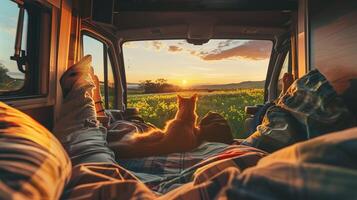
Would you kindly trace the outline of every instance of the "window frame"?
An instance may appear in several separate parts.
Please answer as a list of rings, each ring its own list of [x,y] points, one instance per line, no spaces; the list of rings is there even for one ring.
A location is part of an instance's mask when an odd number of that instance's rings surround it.
[[[295,78],[299,78],[303,76],[310,71],[309,60],[310,60],[309,55],[310,57],[309,34],[309,20],[308,11],[309,13],[308,4],[309,0],[299,0],[298,4],[297,21],[297,33],[296,37],[297,49],[297,62],[298,60],[297,66],[298,68],[297,73]]]
[[[115,60],[114,54],[115,56],[114,51],[112,43],[106,39],[101,35],[95,32],[88,29],[82,29],[80,33],[80,54],[82,58],[84,55],[84,49],[83,36],[86,36],[98,41],[102,43],[103,45],[103,58],[105,57],[105,59],[103,59],[104,74],[104,105],[105,109],[109,109],[109,100],[108,73],[108,57],[111,64],[114,81],[114,104],[113,106],[116,110],[118,107],[118,79],[116,74],[115,65],[114,58]]]
[[[5,91],[0,94],[0,100],[5,101],[29,99],[45,97],[49,94],[49,80],[51,79],[49,76],[49,68],[51,57],[50,47],[52,40],[53,19],[54,15],[53,9],[50,5],[38,2],[9,1],[15,4],[24,6],[28,19],[27,28],[26,47],[21,46],[21,49],[25,49],[28,60],[29,58],[30,66],[26,72],[23,86],[19,90]],[[37,49],[29,52],[28,49]],[[43,37],[48,39],[43,40]],[[17,62],[14,59],[13,62]],[[23,29],[23,34],[25,33]]]
[[[229,39],[236,40],[258,40],[269,41],[272,43],[272,47],[270,53],[269,62],[267,68],[265,80],[264,91],[264,102],[268,101],[269,93],[269,84],[272,74],[274,68],[274,64],[276,59],[276,51],[274,47],[276,46],[276,42],[277,42],[275,38],[261,38],[239,37],[231,37],[227,38],[223,37],[214,37],[210,39],[213,40],[231,40]],[[125,82],[123,82],[123,101],[126,109],[127,107],[127,86],[126,75],[124,59],[123,48],[123,44],[127,42],[143,41],[164,40],[184,40],[187,38],[180,38],[175,37],[171,38],[157,38],[147,39],[149,38],[141,39],[125,39],[121,38],[119,42],[120,49],[121,49],[119,57],[120,57],[121,67],[122,65],[121,71],[123,74],[124,78],[121,79]]]
[[[288,65],[289,63],[288,70],[291,71],[289,72],[293,74],[292,59],[292,53],[290,44],[288,44],[283,46],[282,46],[278,52],[277,53],[277,57],[274,64],[273,68],[269,85],[269,101],[273,101],[277,98],[279,97],[278,90],[278,84],[279,78],[282,68],[283,64],[288,53],[289,53],[289,60]]]

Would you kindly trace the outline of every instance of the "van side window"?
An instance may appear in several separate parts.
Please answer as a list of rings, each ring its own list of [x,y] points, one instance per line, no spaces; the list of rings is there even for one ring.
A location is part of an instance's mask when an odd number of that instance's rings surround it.
[[[10,59],[10,57],[14,55],[14,47],[15,43],[19,11],[19,8],[17,4],[11,1],[2,1],[0,8],[0,71],[0,93],[22,90],[25,82],[25,73],[19,71],[16,61]],[[24,13],[24,18],[21,49],[22,50],[26,51],[27,36],[28,20],[28,14],[26,9]]]
[[[103,103],[105,101],[105,109],[115,108],[115,88],[114,77],[112,67],[112,62],[109,55],[108,50],[108,45],[103,42],[88,35],[82,35],[83,47],[83,55],[92,55],[92,66],[94,70],[95,75],[97,75],[100,83],[100,89]]]
[[[283,87],[283,77],[285,73],[291,73],[292,71],[290,63],[290,53],[289,51],[286,55],[280,71],[278,79],[277,90],[277,94],[280,95],[282,91]]]

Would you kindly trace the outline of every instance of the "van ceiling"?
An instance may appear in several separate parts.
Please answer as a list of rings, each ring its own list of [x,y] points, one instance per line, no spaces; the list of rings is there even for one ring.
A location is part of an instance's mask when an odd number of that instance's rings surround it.
[[[223,25],[238,26],[244,26],[265,27],[269,28],[276,27],[284,28],[288,26],[291,19],[291,11],[284,10],[282,11],[239,11],[233,12],[233,11],[193,12],[133,12],[120,12],[115,14],[114,23],[118,30],[155,27],[175,25],[202,23],[208,23],[217,26]]]
[[[227,11],[268,10],[295,10],[297,7],[297,0],[115,0],[115,6],[118,11]]]
[[[176,11],[162,12],[121,12],[115,15],[114,25],[117,27],[117,36],[123,40],[165,39],[186,38],[190,38],[190,36],[195,35],[199,38],[203,39],[220,38],[237,38],[272,39],[289,31],[293,12],[284,10],[286,11],[217,11],[195,12],[180,12]]]
[[[239,37],[242,38],[271,39],[289,31],[291,23],[292,17],[297,9],[297,0],[115,0],[113,22],[117,37],[123,40],[155,39],[186,38],[190,38],[193,34],[202,39]]]

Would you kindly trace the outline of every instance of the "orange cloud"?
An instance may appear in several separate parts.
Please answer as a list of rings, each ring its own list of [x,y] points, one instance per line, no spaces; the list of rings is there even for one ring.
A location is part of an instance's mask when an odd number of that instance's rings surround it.
[[[171,44],[168,48],[168,51],[172,52],[176,52],[184,50],[180,47],[172,45]]]
[[[224,59],[237,57],[249,59],[254,60],[263,60],[269,58],[271,53],[272,43],[269,41],[261,41],[258,40],[254,41],[249,41],[243,44],[229,49],[223,50],[216,49],[216,50],[206,53],[201,53],[199,56],[204,60],[210,61],[213,60],[220,60]]]
[[[164,45],[160,42],[158,41],[154,41],[153,40],[152,45],[156,50],[160,50],[163,46]]]

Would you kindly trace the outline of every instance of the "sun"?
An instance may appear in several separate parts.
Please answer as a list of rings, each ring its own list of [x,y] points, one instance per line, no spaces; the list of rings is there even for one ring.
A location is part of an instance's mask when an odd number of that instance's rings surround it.
[[[182,80],[182,85],[186,85],[187,84],[187,80]]]

